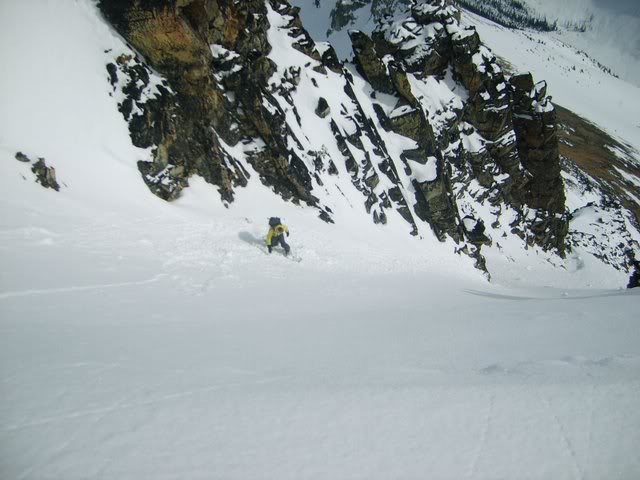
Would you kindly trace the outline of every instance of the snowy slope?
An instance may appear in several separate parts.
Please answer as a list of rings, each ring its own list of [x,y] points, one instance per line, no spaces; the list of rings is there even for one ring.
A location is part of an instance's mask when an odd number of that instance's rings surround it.
[[[595,0],[525,0],[525,3],[541,14],[558,20],[559,30],[550,35],[580,50],[588,52],[590,56],[609,68],[627,82],[640,86],[640,7],[637,2],[607,2]],[[570,24],[584,26],[584,31],[576,31]]]
[[[150,153],[134,148],[107,79],[105,63],[128,47],[105,25],[90,1],[54,2],[0,2],[0,62],[8,74],[0,76],[0,253],[0,477],[28,479],[267,478],[485,478],[635,478],[640,472],[636,451],[639,440],[640,338],[636,316],[638,292],[615,289],[626,279],[589,256],[570,258],[561,270],[527,250],[512,259],[494,251],[494,283],[488,283],[467,257],[452,254],[450,246],[429,237],[414,239],[402,229],[378,227],[357,209],[336,208],[340,228],[318,220],[315,211],[285,202],[260,183],[251,182],[226,209],[214,187],[196,178],[176,203],[164,203],[147,190],[135,165]],[[267,216],[278,213],[291,227],[290,243],[301,262],[266,253],[261,243]],[[58,193],[36,184],[29,166],[13,159],[18,150],[54,165],[62,189]]]
[[[38,198],[26,206],[22,196],[5,195],[4,201],[14,208],[35,208],[41,202],[57,204],[59,214],[65,212],[70,206],[81,208],[90,200],[94,207],[106,212],[135,210],[139,206],[160,203],[148,196],[137,172],[134,159],[146,159],[149,155],[131,145],[128,129],[104,87],[105,63],[110,56],[104,51],[122,47],[122,43],[96,14],[95,8],[88,2],[40,2],[34,5],[16,1],[7,1],[0,5],[3,70],[8,73],[0,76],[1,131],[0,145],[3,186],[14,189],[24,174],[29,183],[33,178],[27,165],[21,165],[12,158],[20,150],[31,158],[42,157],[56,168],[59,182],[63,187],[64,195],[52,195],[37,188],[32,195]],[[69,18],[63,31],[52,18]],[[24,35],[25,31],[39,32],[37,35]]]
[[[11,267],[0,296],[1,339],[0,468],[3,478],[137,478],[421,478],[427,473],[432,478],[634,478],[640,471],[636,451],[640,421],[637,404],[640,357],[636,312],[639,300],[637,292],[493,287],[477,277],[461,278],[417,257],[412,263],[396,252],[364,249],[362,259],[347,250],[348,238],[311,247],[298,217],[289,241],[305,260],[298,264],[278,256],[268,257],[251,242],[264,230],[239,218],[226,218],[224,223],[187,215],[180,221],[130,218],[115,225],[96,221],[70,231],[67,226],[41,224],[48,229],[3,231],[3,245],[11,249],[13,260],[2,258]],[[51,271],[66,272],[55,277],[35,271],[40,257]],[[206,190],[199,199],[189,193],[179,208],[192,210],[191,202],[206,199]],[[19,266],[32,275],[21,284],[13,270]]]

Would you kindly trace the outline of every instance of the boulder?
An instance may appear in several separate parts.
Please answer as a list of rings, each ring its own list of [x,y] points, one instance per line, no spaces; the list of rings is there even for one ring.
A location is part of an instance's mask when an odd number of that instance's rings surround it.
[[[321,118],[325,118],[330,114],[331,110],[329,105],[324,97],[320,97],[318,104],[315,110],[316,115]]]
[[[26,155],[21,152],[17,152],[15,156],[16,160],[17,160],[24,163],[30,163],[31,161]]]

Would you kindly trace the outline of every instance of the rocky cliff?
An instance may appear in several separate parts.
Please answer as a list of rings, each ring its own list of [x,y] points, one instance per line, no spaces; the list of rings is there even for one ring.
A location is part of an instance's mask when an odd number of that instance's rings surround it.
[[[255,177],[286,199],[313,207],[324,221],[336,221],[334,210],[344,203],[371,216],[373,223],[405,225],[409,234],[422,235],[428,230],[476,259],[478,267],[485,268],[480,249],[485,245],[497,246],[515,235],[525,246],[534,246],[564,255],[568,228],[563,181],[561,175],[555,110],[547,96],[544,82],[536,83],[530,74],[506,75],[474,30],[460,27],[460,12],[447,0],[417,0],[382,20],[373,35],[351,32],[355,64],[341,64],[329,44],[315,44],[302,25],[297,9],[282,0],[161,0],[147,1],[101,0],[102,13],[139,55],[118,55],[106,69],[136,145],[154,150],[154,161],[138,164],[144,179],[153,192],[168,201],[177,197],[194,174],[217,186],[223,202],[233,202],[234,192]]]

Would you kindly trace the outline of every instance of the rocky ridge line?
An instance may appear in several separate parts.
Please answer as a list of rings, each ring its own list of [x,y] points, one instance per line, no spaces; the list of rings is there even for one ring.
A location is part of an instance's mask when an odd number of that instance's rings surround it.
[[[352,34],[357,69],[340,63],[330,46],[315,44],[303,27],[297,10],[282,0],[189,0],[137,2],[103,0],[99,5],[106,18],[142,57],[119,54],[107,68],[115,95],[121,97],[120,110],[129,122],[134,145],[153,148],[155,161],[138,164],[151,191],[168,201],[177,197],[195,173],[218,187],[223,202],[232,202],[234,189],[246,185],[253,173],[284,198],[314,206],[325,221],[333,221],[332,207],[337,196],[346,194],[340,176],[347,174],[375,223],[386,223],[392,211],[404,218],[412,234],[419,235],[425,222],[443,242],[449,238],[484,266],[480,248],[508,235],[517,235],[527,243],[564,254],[567,228],[554,113],[543,84],[534,85],[530,74],[507,78],[475,31],[460,28],[458,10],[445,0],[415,1],[397,18],[387,17],[371,38],[357,31]],[[320,141],[311,136],[310,121],[300,104],[311,92],[317,98],[312,107],[333,138]],[[303,60],[289,64],[273,49],[272,42],[283,44]],[[321,95],[331,89],[333,97]]]

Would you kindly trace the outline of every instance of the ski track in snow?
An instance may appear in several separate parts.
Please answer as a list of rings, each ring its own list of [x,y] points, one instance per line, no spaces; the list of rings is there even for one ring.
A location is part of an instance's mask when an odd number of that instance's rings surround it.
[[[579,300],[601,298],[624,296],[629,296],[634,294],[624,290],[602,292],[600,293],[591,293],[587,294],[575,292],[570,293],[566,292],[562,292],[560,296],[542,296],[538,297],[530,296],[524,296],[508,295],[477,290],[465,290],[465,293],[477,296],[490,298],[498,300],[517,301],[558,301]],[[554,291],[552,295],[557,295]]]
[[[18,291],[8,292],[0,292],[0,300],[17,297],[47,295],[66,293],[73,293],[96,290],[127,287],[139,285],[145,285],[155,283],[166,276],[166,274],[159,274],[147,280],[109,284],[76,286],[46,289],[38,289]]]
[[[0,431],[4,433],[30,428],[44,426],[49,424],[65,422],[70,420],[98,415],[98,419],[93,422],[95,424],[101,421],[109,414],[123,410],[147,407],[166,402],[170,402],[180,400],[187,397],[205,394],[213,392],[217,390],[254,385],[261,385],[268,384],[284,380],[291,377],[286,376],[279,377],[260,379],[253,382],[237,382],[207,386],[202,387],[197,389],[166,394],[158,397],[139,401],[129,401],[121,400],[112,405],[94,409],[78,411],[71,413],[58,416],[41,418],[22,424],[3,426]]]
[[[545,397],[542,399],[552,416],[554,421],[558,428],[559,435],[561,439],[563,447],[567,453],[572,465],[574,468],[575,477],[579,480],[584,479],[583,469],[578,462],[575,449],[571,441],[568,437],[565,427],[557,415],[554,411],[549,399]]]
[[[482,432],[478,443],[478,447],[469,471],[467,478],[476,478],[477,475],[478,465],[487,447],[487,440],[493,421],[496,399],[495,393],[488,394],[486,413],[484,419]]]

